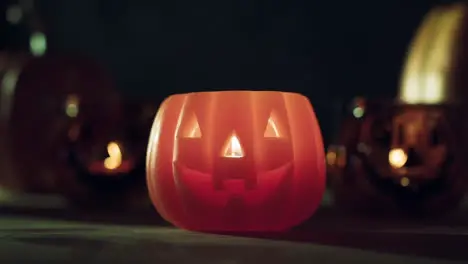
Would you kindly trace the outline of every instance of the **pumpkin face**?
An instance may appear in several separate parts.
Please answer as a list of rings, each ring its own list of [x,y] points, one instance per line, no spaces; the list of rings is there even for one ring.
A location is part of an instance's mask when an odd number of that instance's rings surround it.
[[[365,143],[367,151],[363,151],[369,164],[381,177],[392,178],[401,183],[406,188],[411,180],[422,182],[440,177],[443,173],[444,163],[448,160],[449,148],[447,140],[449,130],[441,112],[436,109],[420,109],[412,107],[402,107],[386,120],[368,120],[361,132],[361,142],[366,142],[366,138],[370,139],[368,143]]]
[[[332,176],[337,194],[342,196],[341,200],[348,199],[342,197],[356,197],[361,196],[376,201],[375,197],[379,197],[383,209],[383,200],[389,201],[404,209],[414,210],[437,211],[451,208],[463,192],[464,180],[459,175],[460,157],[461,149],[454,144],[459,135],[455,130],[453,123],[448,119],[452,111],[442,107],[404,106],[400,105],[378,112],[368,114],[361,120],[354,120],[354,128],[349,124],[342,129],[341,148],[347,150],[334,154],[346,162],[331,164],[336,174]],[[444,199],[452,199],[449,206]],[[362,199],[354,204],[364,203]],[[437,203],[437,209],[431,208]]]
[[[426,111],[414,109],[399,114],[393,119],[392,140],[392,145],[388,158],[390,163],[396,174],[402,175],[406,175],[411,178],[418,178],[424,175],[429,178],[436,178],[443,164],[447,159],[448,146],[446,145],[447,125],[440,112],[434,111]]]
[[[438,7],[430,11],[424,19],[409,48],[409,52],[403,70],[397,98],[398,106],[382,111],[370,111],[364,120],[353,120],[344,125],[340,145],[347,151],[341,151],[341,160],[347,160],[339,166],[333,165],[336,170],[336,188],[343,198],[342,202],[351,197],[362,197],[361,201],[354,204],[362,204],[377,200],[374,198],[384,196],[393,203],[397,202],[400,207],[405,207],[411,211],[438,212],[446,211],[455,207],[464,195],[466,184],[463,164],[466,148],[465,136],[467,129],[465,119],[466,108],[467,58],[466,54],[467,8],[465,2]],[[384,207],[379,201],[374,208]]]
[[[209,230],[237,230],[282,229],[298,223],[311,215],[319,204],[324,187],[324,160],[322,143],[319,128],[308,99],[296,94],[272,92],[227,91],[196,93],[171,97],[164,102],[157,116],[150,141],[147,159],[148,181],[151,195],[157,208],[167,219],[180,227]],[[172,194],[178,197],[174,200],[159,193],[160,188],[168,188],[164,184],[172,186]]]

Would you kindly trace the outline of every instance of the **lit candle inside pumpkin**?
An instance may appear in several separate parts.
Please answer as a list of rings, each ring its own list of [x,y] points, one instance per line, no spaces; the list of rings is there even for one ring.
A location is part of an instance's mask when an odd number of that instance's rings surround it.
[[[242,147],[239,140],[235,134],[233,133],[229,140],[226,143],[222,156],[228,158],[240,158],[244,157],[244,155]]]
[[[132,166],[131,162],[123,159],[122,151],[120,145],[115,142],[108,142],[107,149],[108,157],[103,160],[105,161],[98,161],[92,162],[89,169],[91,173],[98,174],[108,174],[127,173],[131,170]]]

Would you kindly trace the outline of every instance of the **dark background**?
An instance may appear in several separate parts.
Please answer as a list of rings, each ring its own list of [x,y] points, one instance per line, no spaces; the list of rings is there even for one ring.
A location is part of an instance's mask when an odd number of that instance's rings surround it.
[[[299,92],[308,96],[314,104],[326,141],[336,129],[338,110],[344,101],[358,95],[369,97],[393,97],[396,93],[406,50],[424,15],[436,5],[454,1],[428,0],[361,1],[339,0],[210,0],[206,1],[182,0],[36,0],[36,9],[48,38],[49,53],[76,53],[93,57],[106,66],[116,80],[117,89],[130,97],[150,99],[157,105],[166,96],[175,93],[205,90],[244,89],[269,89]],[[220,246],[220,240],[198,235],[190,241],[192,234],[163,227],[153,227],[155,220],[146,216],[119,213],[119,219],[132,216],[144,218],[151,227],[138,226],[90,225],[92,213],[77,213],[69,218],[82,223],[72,224],[26,217],[22,218],[1,217],[0,226],[0,263],[27,261],[31,262],[102,263],[105,259],[133,263],[146,261],[166,263],[170,259],[182,263],[199,259],[200,263],[221,263],[220,259],[229,260],[222,263],[260,263],[262,258],[270,263],[326,263],[428,263],[428,259],[417,260],[386,255],[372,255],[361,250],[353,251],[344,248],[435,258],[434,264],[446,260],[466,260],[467,224],[466,215],[452,224],[417,219],[409,224],[393,219],[377,222],[373,219],[347,218],[322,211],[310,224],[313,228],[300,230],[286,237],[266,237],[304,242],[307,255],[298,244],[278,244],[275,248],[247,240]],[[31,25],[9,26],[4,16],[0,16],[0,50],[28,50]],[[0,14],[4,13],[11,0],[0,0]]]
[[[152,97],[156,104],[172,93],[206,90],[241,89],[269,89],[295,91],[307,95],[314,104],[327,142],[336,121],[336,108],[345,100],[357,95],[376,97],[392,97],[396,92],[403,62],[412,37],[425,14],[435,5],[453,2],[437,0],[352,1],[346,0],[290,0],[286,1],[264,0],[169,0],[165,1],[145,0],[36,0],[35,7],[46,29],[50,53],[76,53],[93,56],[108,68],[116,80],[118,88],[123,93],[137,97]],[[3,44],[14,49],[28,44],[27,28],[20,30],[5,26]],[[23,38],[18,37],[19,30],[23,32]],[[7,5],[9,1],[3,0],[3,6]]]

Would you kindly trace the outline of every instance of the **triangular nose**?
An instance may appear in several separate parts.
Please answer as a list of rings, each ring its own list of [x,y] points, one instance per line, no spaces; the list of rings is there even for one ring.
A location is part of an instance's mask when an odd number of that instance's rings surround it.
[[[236,132],[233,132],[230,137],[228,137],[222,149],[222,156],[228,158],[240,158],[244,157],[244,152],[240,142],[239,139],[235,133]]]

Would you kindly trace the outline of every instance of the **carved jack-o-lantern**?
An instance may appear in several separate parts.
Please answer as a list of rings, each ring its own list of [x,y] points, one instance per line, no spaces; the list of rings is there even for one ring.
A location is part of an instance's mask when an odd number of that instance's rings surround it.
[[[417,178],[423,175],[427,178],[435,178],[443,167],[443,163],[447,161],[448,149],[447,142],[445,137],[449,136],[446,121],[439,111],[426,111],[419,109],[409,109],[409,110],[399,114],[394,117],[392,127],[392,137],[391,148],[388,159],[394,171],[398,174],[406,175],[410,178]]]
[[[408,179],[429,178],[436,178],[448,156],[448,137],[450,132],[447,122],[441,112],[434,109],[424,109],[408,107],[399,107],[392,116],[387,116],[387,120],[381,118],[377,123],[376,119],[364,121],[360,143],[371,145],[373,152],[378,151],[380,153],[374,153],[368,157],[369,161],[373,163],[380,171],[381,175],[399,175],[404,176],[403,181],[403,185],[408,185]]]
[[[466,186],[465,171],[463,167],[463,159],[466,155],[465,121],[463,117],[466,106],[466,62],[466,27],[467,23],[466,8],[465,4],[457,4],[452,6],[436,8],[427,15],[412,43],[403,72],[396,105],[375,109],[368,109],[365,117],[348,121],[344,126],[339,145],[330,151],[329,157],[340,156],[335,159],[342,162],[330,162],[337,194],[341,201],[356,205],[374,202],[374,208],[382,208],[382,201],[394,200],[400,206],[419,211],[438,211],[452,209],[462,198]]]
[[[416,212],[427,212],[448,210],[457,204],[464,192],[464,176],[459,174],[462,163],[462,148],[457,140],[461,135],[456,129],[453,117],[457,115],[449,109],[443,107],[405,106],[399,105],[378,110],[368,109],[368,114],[360,119],[348,120],[348,124],[343,127],[339,145],[332,147],[327,155],[330,168],[332,182],[335,189],[338,203],[354,207],[372,207],[384,209],[383,203],[395,204],[401,208]]]
[[[69,141],[68,129],[75,124],[85,121],[91,125],[96,134],[109,135],[109,123],[115,123],[114,119],[120,118],[120,104],[116,98],[113,83],[107,74],[94,62],[83,58],[73,57],[46,57],[31,60],[21,71],[11,103],[8,119],[5,127],[8,138],[8,147],[14,163],[16,175],[10,182],[8,187],[23,191],[40,192],[56,192],[67,193],[69,187],[63,187],[66,181],[68,186],[73,186],[75,182],[69,171],[68,164],[63,161]],[[3,184],[10,175],[2,175],[5,179],[1,179]]]
[[[289,93],[260,91],[226,91],[222,92],[204,92],[171,96],[162,105],[156,117],[150,138],[147,156],[147,180],[151,197],[156,207],[163,217],[179,227],[198,230],[226,231],[243,230],[276,230],[285,229],[299,223],[309,217],[319,205],[324,189],[325,180],[323,144],[317,120],[308,100],[301,95]]]

